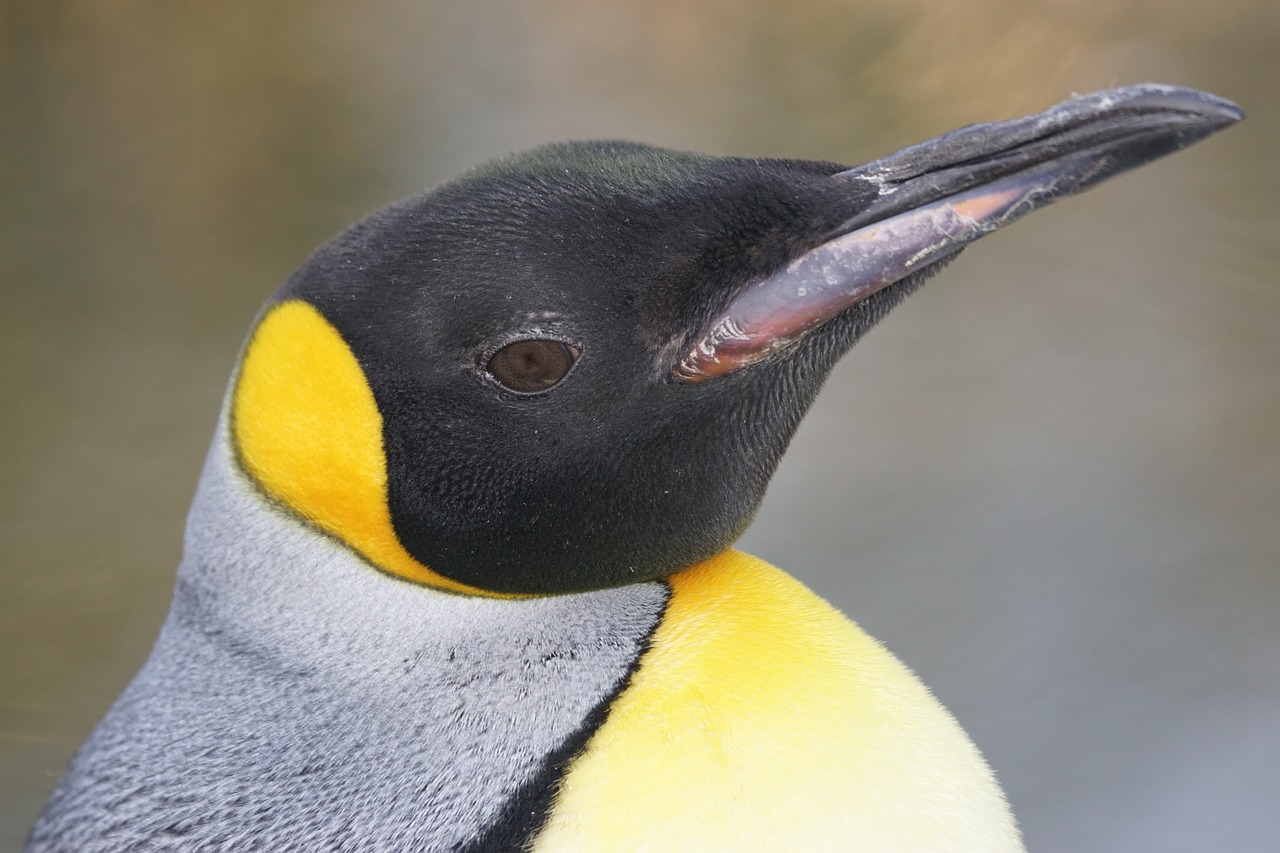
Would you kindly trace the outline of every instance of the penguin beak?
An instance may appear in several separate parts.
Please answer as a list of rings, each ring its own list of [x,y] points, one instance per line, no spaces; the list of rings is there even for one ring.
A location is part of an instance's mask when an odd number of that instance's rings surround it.
[[[1053,202],[1081,192],[1109,178],[1190,145],[1244,117],[1232,102],[1193,89],[1147,84],[1104,91],[1072,99],[1039,114],[1010,121],[965,127],[832,177],[875,192],[874,200],[813,248],[767,278],[750,283],[731,299],[674,369],[676,379],[699,382],[736,371],[786,349],[830,319],[889,286],[954,255],[969,243]]]

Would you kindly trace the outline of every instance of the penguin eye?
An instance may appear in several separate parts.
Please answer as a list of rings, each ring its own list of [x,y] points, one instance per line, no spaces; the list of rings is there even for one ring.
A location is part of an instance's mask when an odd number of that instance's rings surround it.
[[[488,373],[501,385],[511,391],[528,394],[547,390],[559,382],[570,370],[582,351],[578,348],[557,340],[543,339],[527,339],[512,343],[501,349],[492,356],[487,366]]]

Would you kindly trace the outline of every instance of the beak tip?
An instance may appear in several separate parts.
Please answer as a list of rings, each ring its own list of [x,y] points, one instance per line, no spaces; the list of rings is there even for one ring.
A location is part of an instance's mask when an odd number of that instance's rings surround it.
[[[1246,117],[1244,111],[1235,103],[1225,98],[1200,90],[1187,87],[1153,83],[1143,83],[1101,91],[1072,99],[1060,104],[1059,108],[1073,113],[1102,109],[1157,110],[1180,112],[1196,116],[1217,127],[1232,124]]]

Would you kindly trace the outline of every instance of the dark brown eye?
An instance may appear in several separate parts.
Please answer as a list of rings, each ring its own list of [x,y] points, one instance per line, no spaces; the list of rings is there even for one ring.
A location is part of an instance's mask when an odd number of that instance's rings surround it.
[[[533,393],[549,389],[561,380],[569,371],[580,353],[578,348],[560,341],[545,339],[530,339],[515,342],[503,348],[493,355],[486,369],[501,385],[510,390],[523,393]]]

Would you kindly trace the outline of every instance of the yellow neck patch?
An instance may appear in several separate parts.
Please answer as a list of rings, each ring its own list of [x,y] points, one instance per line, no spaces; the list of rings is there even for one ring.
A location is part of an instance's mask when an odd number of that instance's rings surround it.
[[[510,598],[453,581],[423,565],[405,550],[394,530],[387,501],[387,470],[382,433],[382,418],[362,369],[338,331],[312,305],[292,299],[273,306],[255,330],[243,359],[234,391],[231,420],[233,441],[243,467],[267,495],[356,551],[376,567],[407,580],[457,592]]]
[[[612,704],[607,719],[566,773],[545,827],[531,848],[537,853],[590,850],[844,850],[1021,851],[1020,836],[989,768],[950,715],[897,659],[832,607],[778,569],[741,552],[729,551],[673,576],[669,607],[627,689]]]

